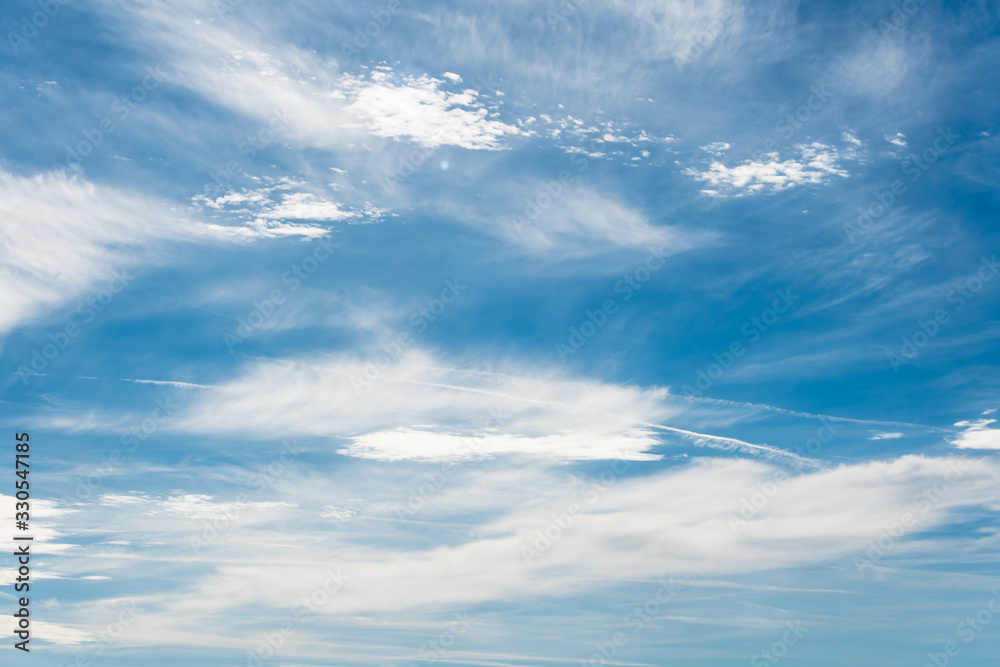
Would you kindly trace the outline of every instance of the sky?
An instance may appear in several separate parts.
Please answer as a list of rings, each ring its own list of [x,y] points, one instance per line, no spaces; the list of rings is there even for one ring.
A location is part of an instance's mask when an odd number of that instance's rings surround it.
[[[995,2],[640,0],[444,1],[16,0],[0,6],[0,336],[4,446],[0,609],[15,614],[14,433],[31,433],[31,655],[7,654],[3,664],[209,667],[679,665],[705,667],[995,665],[1000,655],[999,262],[1000,9]]]

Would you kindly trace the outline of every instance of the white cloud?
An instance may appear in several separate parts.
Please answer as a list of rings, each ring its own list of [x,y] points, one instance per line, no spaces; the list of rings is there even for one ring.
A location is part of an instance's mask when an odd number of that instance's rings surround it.
[[[647,423],[670,415],[674,410],[661,404],[663,390],[643,391],[592,382],[565,380],[546,376],[526,377],[447,370],[435,359],[413,350],[381,372],[372,362],[386,355],[373,354],[372,360],[330,357],[254,364],[243,377],[204,393],[196,409],[180,418],[181,429],[202,432],[306,433],[344,438],[349,444],[342,450],[349,455],[385,459],[461,459],[467,457],[457,445],[477,441],[484,455],[518,452],[546,458],[612,458],[626,453],[647,458],[642,452],[657,443]],[[432,434],[418,425],[428,423],[437,424]]]
[[[636,24],[635,31],[645,38],[642,43],[648,49],[647,53],[670,58],[681,68],[704,59],[711,62],[713,54],[723,47],[733,47],[744,29],[745,16],[743,10],[746,4],[729,0],[673,0],[666,2],[662,0],[612,0],[611,4],[630,17]]]
[[[496,222],[496,231],[513,244],[520,246],[531,253],[552,260],[588,257],[615,249],[653,247],[668,255],[689,249],[696,244],[691,235],[663,225],[653,225],[637,210],[590,188],[579,185],[560,186],[561,194],[553,198],[550,193],[551,184],[536,183],[526,191],[532,194],[519,198],[524,202],[523,209],[517,216]],[[543,208],[539,203],[548,204]]]
[[[451,93],[440,88],[444,81],[426,76],[416,77],[405,77],[395,82],[386,70],[377,70],[367,79],[345,75],[340,81],[349,101],[346,111],[360,118],[373,133],[383,137],[409,140],[430,148],[446,145],[458,146],[472,150],[495,150],[503,147],[503,139],[507,136],[525,135],[530,133],[490,117],[489,108],[480,100],[478,91],[469,89]]]
[[[390,355],[375,348],[370,359],[333,356],[253,363],[242,377],[200,393],[198,403],[171,423],[170,428],[197,433],[252,434],[256,437],[321,436],[344,442],[340,452],[351,456],[383,460],[459,460],[517,454],[548,460],[655,459],[661,456],[653,449],[676,436],[693,445],[734,449],[762,456],[801,460],[778,449],[666,425],[665,420],[683,413],[682,406],[666,403],[666,389],[641,389],[565,377],[554,371],[529,370],[519,374],[452,369],[420,350],[411,350],[389,363]]]
[[[908,144],[905,140],[905,135],[899,131],[894,134],[885,134],[884,137],[885,141],[895,146],[902,148],[906,148]]]
[[[713,142],[713,143],[700,147],[700,150],[718,156],[722,154],[731,148],[731,144],[724,142]]]
[[[351,444],[338,452],[352,456],[388,461],[407,460],[434,461],[468,460],[508,454],[518,454],[560,460],[605,460],[611,458],[626,460],[657,460],[659,455],[647,453],[661,443],[652,431],[640,429],[596,436],[591,433],[581,432],[531,437],[519,435],[482,433],[474,437],[452,435],[444,433],[404,428],[374,432],[351,438]]]
[[[422,507],[418,522],[396,524],[400,541],[387,540],[388,523],[355,521],[349,537],[305,520],[305,514],[272,514],[270,522],[230,528],[223,539],[208,544],[198,557],[204,568],[192,570],[190,559],[160,558],[164,570],[172,563],[185,586],[168,587],[138,600],[150,629],[183,637],[183,629],[211,627],[224,637],[236,610],[249,605],[278,610],[310,593],[331,569],[340,570],[348,582],[317,611],[325,616],[415,612],[429,603],[444,608],[543,596],[573,596],[585,585],[654,580],[658,577],[750,573],[819,564],[856,572],[853,556],[865,557],[869,540],[877,540],[907,512],[917,518],[911,528],[895,534],[877,567],[888,567],[914,553],[925,560],[950,558],[953,545],[920,536],[959,519],[966,508],[1000,508],[1000,470],[990,462],[956,458],[907,457],[841,466],[830,470],[796,474],[778,483],[777,492],[746,521],[732,523],[744,500],[783,471],[763,462],[732,459],[698,459],[689,464],[638,475],[624,462],[584,476],[556,468],[459,467],[440,488],[440,501]],[[116,523],[95,515],[87,525],[128,530],[160,544],[166,557],[189,527],[123,517]],[[375,508],[372,502],[406,494],[385,484],[374,490],[365,482],[374,497],[350,499],[320,508],[323,517],[337,522],[360,518]],[[303,491],[320,497],[349,483],[356,469],[329,480],[320,475],[288,479],[279,491],[299,501]],[[425,524],[450,527],[448,543],[426,544]],[[134,631],[128,640],[140,644],[162,642],[162,634]],[[201,629],[190,634],[193,643],[215,644],[217,639]],[[119,573],[122,567],[146,567],[120,560],[95,565]],[[280,543],[296,545],[275,557],[266,556],[279,535]],[[944,483],[947,491],[917,502],[921,492]],[[287,581],[282,598],[274,599],[273,580]],[[248,553],[263,554],[252,562],[238,556]]]
[[[295,183],[231,193],[212,199],[199,195],[193,201],[201,210],[182,212],[144,195],[90,182],[81,177],[54,171],[27,178],[0,170],[0,275],[6,287],[0,295],[0,329],[2,333],[104,287],[118,275],[127,283],[135,278],[135,267],[164,263],[180,243],[226,243],[231,241],[283,236],[316,237],[330,233],[325,226],[295,222],[301,220],[327,222],[377,219],[384,212],[370,205],[361,210],[345,210],[338,204],[306,192],[287,192]],[[227,224],[201,222],[190,213],[228,217]],[[120,280],[112,285],[117,292],[122,289]]]
[[[90,633],[76,628],[34,619],[31,624],[34,631],[33,638],[59,645],[74,646],[90,643],[96,643],[96,637]]]
[[[877,433],[867,439],[871,440],[876,440],[897,439],[903,437],[904,433],[894,432],[880,432],[882,433]]]
[[[538,134],[547,137],[568,153],[586,155],[591,159],[649,158],[650,154],[648,148],[662,148],[676,140],[673,136],[656,137],[641,129],[637,131],[628,119],[621,117],[612,118],[600,117],[589,122],[571,115],[555,118],[544,113],[540,115],[541,122],[537,128]],[[536,119],[530,116],[525,120],[517,120],[518,124],[523,128],[534,126]]]
[[[68,517],[76,513],[75,509],[66,507],[56,501],[37,498],[31,499],[32,533],[36,541],[33,549],[44,555],[63,553],[74,546],[61,541],[65,536],[63,532],[55,527]],[[13,525],[15,520],[15,505],[18,500],[12,495],[0,494],[0,520],[6,525]],[[0,587],[14,582],[15,570],[0,568]],[[59,576],[47,573],[43,576],[55,578]]]
[[[133,22],[128,33],[141,42],[158,49],[165,59],[162,68],[166,79],[173,84],[191,89],[209,100],[258,121],[261,128],[273,129],[278,139],[328,147],[351,142],[356,133],[344,127],[353,119],[343,111],[343,96],[337,85],[339,74],[336,61],[284,44],[269,44],[252,24],[240,22],[238,13],[229,12],[224,20],[216,20],[217,5],[201,0],[180,0],[170,3],[159,0],[141,0],[130,6]],[[192,22],[191,15],[211,16],[212,20]],[[107,2],[109,11],[120,13],[120,8]]]
[[[322,237],[329,234],[328,226],[320,223],[341,222],[353,223],[378,220],[386,211],[368,204],[362,209],[345,209],[343,205],[302,189],[307,184],[286,177],[278,180],[268,179],[272,183],[252,189],[246,188],[213,197],[198,194],[192,198],[192,202],[209,216],[224,217],[231,222],[226,225],[208,225],[212,229],[239,239],[272,238],[283,236],[296,236],[308,238]]]
[[[335,505],[329,505],[323,508],[320,514],[321,518],[330,519],[337,521],[347,521],[360,516],[370,509],[370,503],[362,499],[348,499]]]
[[[864,143],[851,131],[846,131],[841,134],[843,141],[852,144],[857,147],[861,147]]]
[[[271,220],[295,219],[302,220],[318,220],[327,221],[340,220],[351,217],[351,213],[342,210],[338,204],[319,198],[310,193],[300,192],[284,195],[281,204],[262,213],[261,217]]]
[[[832,72],[834,79],[831,83],[833,89],[862,93],[875,97],[885,97],[893,94],[918,71],[927,65],[933,58],[933,50],[930,40],[921,38],[906,38],[901,34],[880,35],[877,31],[861,31],[857,34],[854,49],[834,62]]]
[[[270,128],[280,141],[323,148],[355,147],[369,132],[382,137],[409,140],[427,147],[453,145],[475,150],[495,150],[503,147],[503,138],[527,133],[497,119],[476,90],[447,91],[442,86],[459,84],[462,78],[450,72],[440,79],[427,76],[394,77],[391,66],[377,66],[367,78],[344,73],[335,59],[303,50],[287,42],[275,44],[252,23],[242,22],[232,13],[223,21],[205,21],[193,25],[188,15],[217,12],[211,3],[188,0],[186,9],[157,0],[143,0],[134,9],[137,23],[131,31],[145,41],[159,45],[171,59],[164,67],[165,77],[174,84],[190,88],[210,100],[260,122],[261,128]]]
[[[226,237],[208,226],[199,224],[165,208],[159,201],[120,189],[96,185],[78,177],[69,177],[60,171],[23,178],[0,170],[0,277],[5,285],[0,297],[0,334],[112,281],[115,271],[130,270],[137,265],[155,264],[164,260],[168,242],[222,242]]]
[[[764,192],[776,192],[808,184],[823,184],[833,176],[848,177],[848,172],[838,166],[838,161],[844,157],[835,147],[816,142],[808,144],[801,144],[794,146],[799,156],[782,160],[777,152],[768,153],[763,159],[748,159],[740,164],[728,166],[714,159],[706,169],[688,168],[683,172],[711,187],[701,190],[705,194],[716,196],[741,196]]]
[[[195,519],[217,519],[221,517],[237,517],[248,510],[252,512],[290,508],[292,504],[281,502],[213,502],[213,497],[201,494],[186,494],[176,493],[166,497],[158,497],[136,494],[103,494],[98,502],[103,505],[119,507],[126,506],[143,506],[147,508],[143,514],[155,515],[164,513],[184,518]]]
[[[960,421],[954,426],[965,427],[964,431],[956,438],[950,442],[960,449],[969,449],[992,450],[1000,449],[1000,429],[989,428],[989,426],[997,421],[989,419],[971,421]]]

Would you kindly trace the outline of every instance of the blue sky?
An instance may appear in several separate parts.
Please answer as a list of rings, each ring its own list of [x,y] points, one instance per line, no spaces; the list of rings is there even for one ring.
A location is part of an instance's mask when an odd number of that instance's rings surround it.
[[[32,657],[36,665],[442,665],[994,665],[1000,655],[998,398],[998,76],[1000,14],[994,2],[766,2],[655,0],[367,2],[6,2],[1,10],[0,267],[4,426],[32,434],[35,547]],[[5,557],[0,598],[14,612],[11,557]],[[13,522],[12,489],[4,484],[3,525]]]

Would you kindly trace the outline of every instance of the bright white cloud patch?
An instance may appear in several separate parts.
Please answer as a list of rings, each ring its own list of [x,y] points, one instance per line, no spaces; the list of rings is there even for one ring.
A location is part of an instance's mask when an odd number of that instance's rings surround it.
[[[894,134],[885,134],[884,139],[889,143],[900,148],[906,148],[908,144],[905,140],[905,135],[899,131]]]
[[[343,205],[302,189],[307,184],[285,176],[270,185],[230,192],[217,196],[197,195],[191,199],[193,203],[211,217],[223,217],[230,222],[226,225],[211,225],[212,229],[243,239],[294,236],[313,238],[329,234],[329,222],[357,222],[378,220],[385,211],[369,204],[359,210],[346,209]]]
[[[880,433],[877,433],[867,439],[871,440],[880,440],[897,439],[903,437],[904,433],[894,432],[884,432]]]
[[[374,71],[368,79],[346,75],[340,82],[350,102],[345,110],[361,119],[372,132],[383,137],[410,140],[429,148],[445,145],[452,145],[474,150],[496,150],[502,148],[504,137],[529,134],[523,130],[495,119],[477,91],[472,89],[450,92],[442,89],[443,80],[425,76],[394,79],[385,67]]]
[[[724,142],[715,142],[701,147],[702,151],[718,156],[723,154],[731,148],[731,144]]]
[[[538,118],[532,116],[516,121],[521,128],[549,138],[558,146],[570,154],[584,155],[589,159],[613,159],[628,158],[632,161],[642,161],[651,156],[650,149],[667,150],[663,148],[676,140],[672,135],[656,136],[642,129],[636,129],[628,119],[621,117],[609,118],[601,116],[588,121],[571,115],[557,116],[541,113]],[[654,160],[649,164],[662,164],[662,160]]]
[[[598,436],[585,432],[533,437],[519,435],[480,433],[473,438],[405,428],[370,433],[353,438],[350,445],[339,451],[347,455],[388,461],[405,460],[438,461],[467,460],[512,454],[533,456],[559,460],[605,460],[611,458],[626,460],[657,460],[659,455],[647,453],[661,443],[653,431],[640,429]]]
[[[824,183],[834,176],[847,177],[849,173],[838,165],[844,157],[835,147],[816,142],[796,145],[797,157],[781,158],[777,152],[768,153],[761,159],[748,159],[739,164],[728,166],[719,160],[713,160],[707,168],[701,169],[690,167],[683,172],[695,179],[707,183],[702,193],[713,196],[742,196],[764,192],[775,192],[809,184],[815,185]]]
[[[964,431],[956,438],[950,442],[960,449],[1000,450],[1000,429],[989,428],[990,424],[997,423],[992,418],[972,421],[960,421],[954,426],[965,427]]]
[[[863,142],[851,131],[844,131],[841,136],[844,142],[851,144],[857,147],[863,146]]]

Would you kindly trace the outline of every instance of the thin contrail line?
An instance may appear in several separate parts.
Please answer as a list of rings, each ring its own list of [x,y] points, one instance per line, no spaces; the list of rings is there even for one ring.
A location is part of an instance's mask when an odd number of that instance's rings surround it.
[[[683,400],[735,407],[758,409],[777,413],[814,419],[824,419],[840,422],[925,429],[953,433],[959,429],[946,428],[906,422],[850,418],[823,414],[817,414],[788,409],[764,404],[759,404],[742,401],[733,401],[708,397],[686,396],[670,393],[669,397]],[[435,366],[428,366],[427,368],[458,373],[484,375],[504,378],[523,379],[518,376],[497,372]]]
[[[117,381],[143,384],[164,385],[175,386],[185,388],[219,388],[215,385],[208,385],[176,381],[169,381],[142,379],[118,378],[104,378],[88,376],[73,376],[39,373],[34,372],[30,373],[26,373],[21,371],[11,373],[17,375],[27,375],[37,377],[47,377],[92,380]]]
[[[903,422],[876,420],[870,420],[809,413],[762,404],[704,397],[686,396],[670,394],[672,398],[726,406],[758,409],[793,416],[797,416],[815,419],[825,419],[833,421],[886,426],[891,426],[950,432],[955,432],[959,429],[953,429]]]
[[[800,462],[823,468],[821,463],[775,447],[750,443],[733,438],[701,433],[652,423],[640,422],[644,426],[678,433],[695,440],[702,440],[713,441],[744,448],[753,451],[765,452],[771,455],[788,457]],[[532,399],[491,391],[450,384],[426,382],[414,380],[393,379],[392,381],[422,385],[483,394],[546,406],[557,405],[574,408],[578,406],[558,401],[547,401],[540,399]]]
[[[184,382],[174,381],[151,380],[147,379],[139,379],[121,378],[120,381],[143,384],[166,385],[188,388],[219,388],[215,385],[208,385]]]
[[[238,321],[237,319],[230,316],[219,313],[215,311],[182,301],[174,298],[159,294],[153,293],[137,287],[126,287],[129,289],[142,292],[147,294],[193,308],[207,312],[232,321]]]
[[[100,380],[101,378],[86,376],[70,376],[33,372],[19,371],[15,371],[11,374],[22,376],[41,377],[58,377],[74,379]]]
[[[820,468],[824,467],[822,463],[776,447],[750,443],[734,438],[700,433],[674,427],[649,423],[642,424],[654,428],[678,433],[695,440],[710,439],[746,449],[765,452],[772,455],[787,457],[805,464]]]

